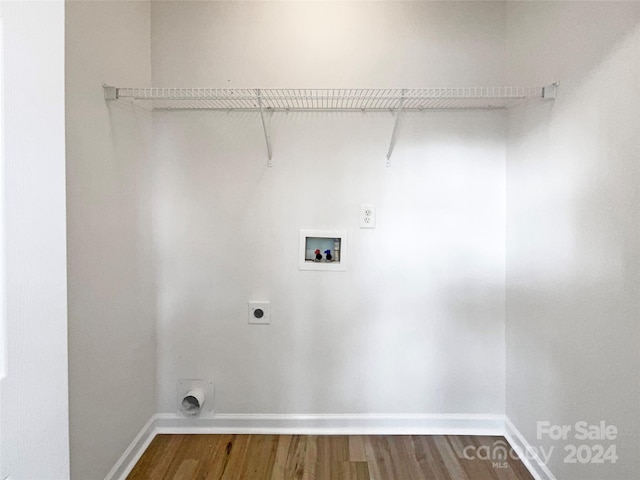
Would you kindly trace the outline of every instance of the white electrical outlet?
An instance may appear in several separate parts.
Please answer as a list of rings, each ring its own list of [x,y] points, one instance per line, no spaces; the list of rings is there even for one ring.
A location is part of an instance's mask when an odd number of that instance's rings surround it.
[[[375,205],[371,204],[362,204],[360,207],[360,228],[375,228],[376,224]]]

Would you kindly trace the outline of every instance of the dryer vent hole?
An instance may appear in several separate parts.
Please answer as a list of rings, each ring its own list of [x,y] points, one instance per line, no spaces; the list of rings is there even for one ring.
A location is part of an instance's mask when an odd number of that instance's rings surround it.
[[[182,401],[182,409],[185,414],[190,415],[197,415],[199,412],[201,407],[200,403],[196,397],[190,395],[185,397]]]

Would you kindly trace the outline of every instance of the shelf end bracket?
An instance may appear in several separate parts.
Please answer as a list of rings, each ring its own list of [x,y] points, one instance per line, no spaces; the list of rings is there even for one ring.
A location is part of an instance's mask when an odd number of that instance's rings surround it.
[[[395,119],[391,137],[388,151],[386,157],[386,166],[390,168],[391,164],[390,159],[395,145],[400,116],[402,112],[405,99],[405,90],[403,89],[401,93],[400,101],[395,113]]]
[[[542,87],[542,98],[546,100],[552,100],[556,98],[558,89],[559,83],[555,83]]]
[[[266,143],[268,158],[267,167],[273,167],[272,160],[272,151],[270,137],[267,127],[265,119],[264,110],[262,102],[262,97],[260,89],[256,89],[256,94],[260,112],[263,129]]]
[[[117,100],[118,98],[118,90],[116,87],[110,86],[106,84],[103,84],[104,96],[105,100]]]

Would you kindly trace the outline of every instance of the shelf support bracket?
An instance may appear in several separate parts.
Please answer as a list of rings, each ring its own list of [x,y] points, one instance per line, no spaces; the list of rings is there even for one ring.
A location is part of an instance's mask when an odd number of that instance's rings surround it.
[[[556,97],[559,84],[557,82],[550,85],[544,86],[542,89],[542,99],[547,100],[554,100]]]
[[[386,166],[390,168],[391,164],[390,159],[395,145],[397,133],[399,122],[400,117],[403,109],[405,97],[405,92],[404,88],[401,92],[400,102],[395,112],[395,119],[388,151],[386,157]]]
[[[258,104],[260,111],[261,119],[266,143],[268,158],[267,166],[272,168],[272,151],[270,139],[270,135],[269,135],[265,119],[263,106],[262,101],[261,89],[256,89],[256,93]]]
[[[105,101],[106,100],[117,100],[118,98],[118,89],[115,87],[110,86],[106,84],[103,84],[104,94]]]

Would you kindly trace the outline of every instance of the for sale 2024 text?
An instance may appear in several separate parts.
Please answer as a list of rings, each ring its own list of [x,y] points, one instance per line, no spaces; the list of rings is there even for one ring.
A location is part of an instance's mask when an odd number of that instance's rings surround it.
[[[617,462],[616,444],[610,443],[618,437],[618,430],[616,426],[608,424],[604,421],[594,424],[584,421],[579,421],[574,424],[554,424],[548,421],[537,421],[537,439],[542,440],[546,438],[556,441],[572,441],[563,447],[566,454],[564,458],[565,463],[597,464]],[[582,442],[590,443],[573,443],[573,441]]]

